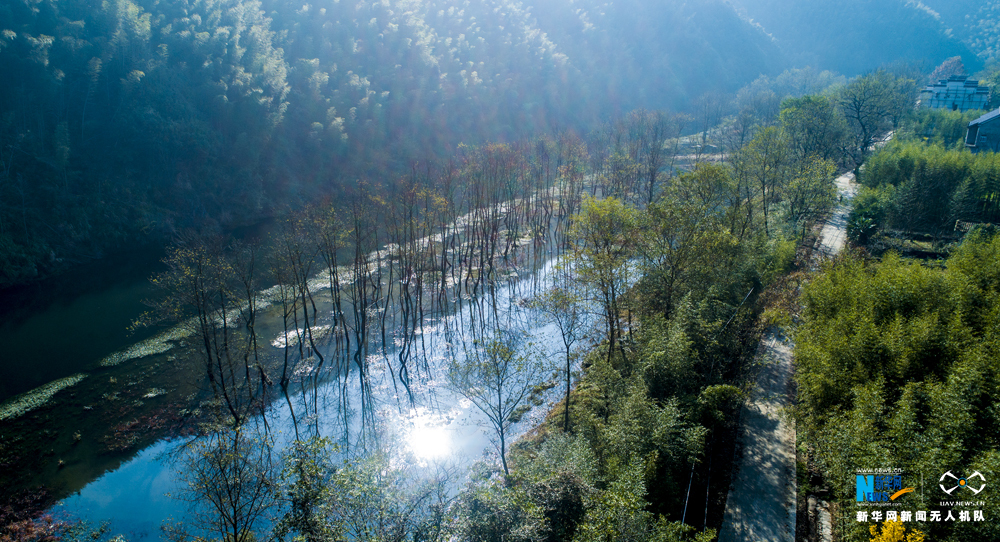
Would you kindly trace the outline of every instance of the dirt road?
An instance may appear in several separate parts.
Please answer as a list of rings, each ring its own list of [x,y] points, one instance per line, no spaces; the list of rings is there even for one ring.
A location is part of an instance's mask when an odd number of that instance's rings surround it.
[[[791,342],[776,329],[771,329],[765,335],[758,348],[757,361],[760,366],[757,384],[750,401],[745,405],[741,416],[742,428],[741,435],[742,459],[728,497],[723,525],[719,537],[719,542],[769,541],[793,541],[796,521],[795,438],[794,424],[781,411],[790,404],[789,387],[792,375]]]
[[[782,410],[791,404],[792,346],[790,338],[784,337],[779,329],[773,328],[765,333],[758,348],[757,361],[760,369],[755,388],[741,415],[742,428],[741,435],[742,458],[728,496],[723,524],[719,536],[719,542],[770,541],[794,541],[796,520],[795,431],[793,422]],[[836,178],[839,200],[838,205],[822,229],[816,253],[820,257],[832,257],[845,247],[847,222],[851,200],[856,192],[851,173]]]
[[[840,196],[839,204],[823,227],[820,236],[820,245],[816,251],[822,256],[832,257],[845,247],[847,222],[851,207],[851,201],[857,192],[856,187],[853,183],[854,177],[853,173],[846,173],[836,179],[837,189]]]

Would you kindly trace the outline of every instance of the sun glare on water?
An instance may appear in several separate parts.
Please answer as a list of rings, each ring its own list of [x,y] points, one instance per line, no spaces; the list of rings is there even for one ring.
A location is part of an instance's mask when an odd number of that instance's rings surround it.
[[[406,436],[407,445],[413,454],[418,458],[426,460],[437,459],[448,455],[451,451],[451,435],[446,426],[448,422],[421,409],[417,411],[412,411],[409,420],[409,429]]]

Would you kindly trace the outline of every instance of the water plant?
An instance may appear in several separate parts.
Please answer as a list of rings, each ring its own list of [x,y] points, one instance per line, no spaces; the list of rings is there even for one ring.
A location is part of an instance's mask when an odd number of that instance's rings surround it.
[[[165,352],[174,347],[171,342],[191,335],[191,331],[184,325],[178,325],[162,333],[133,345],[127,349],[115,352],[102,359],[100,365],[106,367],[115,366],[129,360],[148,356]]]
[[[58,392],[83,380],[87,375],[82,373],[54,381],[13,398],[0,406],[0,421],[15,418],[27,412],[45,404]]]

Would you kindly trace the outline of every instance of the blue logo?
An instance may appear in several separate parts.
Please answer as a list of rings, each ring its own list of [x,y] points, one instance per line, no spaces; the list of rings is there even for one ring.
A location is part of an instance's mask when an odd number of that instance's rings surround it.
[[[856,475],[856,498],[857,502],[886,502],[893,501],[904,494],[914,491],[915,488],[903,488],[902,475]]]

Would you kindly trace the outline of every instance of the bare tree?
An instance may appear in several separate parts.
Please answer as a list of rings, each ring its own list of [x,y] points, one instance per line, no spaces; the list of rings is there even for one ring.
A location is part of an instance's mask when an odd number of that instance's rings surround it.
[[[232,542],[250,542],[258,538],[255,530],[265,523],[278,503],[277,483],[279,479],[279,468],[269,439],[248,426],[220,429],[196,440],[189,447],[182,461],[181,477],[184,483],[179,497],[191,503],[193,507],[192,519],[195,527],[217,534],[221,540]]]
[[[284,486],[287,496],[285,512],[272,531],[272,540],[299,540],[307,542],[331,542],[345,540],[361,542],[404,542],[412,540],[431,542],[445,538],[447,523],[446,511],[451,501],[449,480],[455,475],[455,469],[437,465],[432,474],[412,464],[396,460],[395,455],[379,449],[370,450],[358,457],[345,457],[328,438],[314,437],[306,441],[297,441],[291,444],[284,458]]]
[[[684,115],[672,115],[659,111],[650,112],[640,111],[639,114],[643,117],[640,144],[640,162],[646,190],[646,205],[650,204],[654,199],[657,181],[660,177],[668,156],[672,159],[677,151],[667,148],[668,141],[672,139],[676,140],[683,129],[686,119]]]
[[[339,261],[340,254],[346,249],[348,232],[333,206],[327,206],[318,211],[314,221],[314,226],[317,231],[319,251],[326,265],[331,293],[333,322],[333,332],[337,345],[336,349],[338,353],[349,349],[349,338],[343,306],[343,294],[341,284]],[[339,355],[337,373],[341,374],[344,368],[339,366]]]
[[[524,352],[522,338],[510,331],[498,330],[492,338],[473,344],[462,361],[452,359],[447,376],[449,387],[467,399],[487,417],[488,425],[494,435],[494,443],[500,456],[505,475],[509,475],[506,453],[507,440],[512,422],[511,417],[522,404],[543,373],[543,362]]]
[[[898,80],[884,69],[855,78],[842,90],[839,101],[841,109],[851,129],[851,142],[847,153],[852,159],[855,165],[854,172],[857,177],[861,166],[867,159],[877,138],[882,134],[907,111],[913,107],[913,96],[915,86],[912,80]]]
[[[260,365],[255,327],[258,296],[256,262],[257,249],[247,245],[232,246],[225,250],[220,239],[193,238],[182,242],[170,250],[164,261],[169,269],[153,277],[152,283],[165,291],[166,295],[152,304],[154,310],[141,318],[135,325],[152,325],[163,322],[180,323],[189,327],[201,344],[206,375],[213,392],[228,412],[230,419],[225,422],[236,428],[260,406],[263,388],[269,380]],[[260,384],[252,379],[253,374],[260,376]]]
[[[782,187],[787,180],[789,169],[789,149],[785,134],[775,127],[770,127],[760,131],[732,160],[734,172],[738,179],[746,179],[755,184],[759,191],[764,219],[765,233],[768,233],[768,222],[770,205],[775,202]]]
[[[272,251],[269,261],[271,276],[275,279],[278,297],[281,303],[282,311],[283,335],[282,334],[283,366],[279,383],[283,390],[287,390],[289,379],[289,358],[291,346],[290,342],[291,336],[289,329],[290,319],[294,317],[298,310],[298,298],[297,283],[294,279],[288,263],[283,254],[279,252]]]
[[[789,181],[782,191],[782,197],[787,205],[787,219],[794,224],[802,224],[804,237],[806,225],[816,220],[831,208],[835,202],[835,185],[833,181],[837,167],[832,161],[823,159],[813,156],[803,163],[797,172],[791,176]]]
[[[563,343],[565,358],[565,409],[563,419],[564,431],[569,431],[570,415],[570,407],[571,377],[572,362],[576,355],[573,351],[573,346],[583,335],[585,323],[583,308],[581,304],[581,298],[568,274],[558,272],[557,283],[550,289],[537,296],[531,305],[543,314],[545,320],[556,325]]]
[[[640,235],[641,215],[636,209],[615,198],[594,199],[588,198],[582,204],[580,213],[574,216],[570,232],[573,243],[573,257],[577,263],[575,270],[589,297],[601,307],[609,345],[607,354],[609,366],[612,362],[616,348],[624,355],[622,318],[631,313],[628,303],[628,289],[632,282],[633,270],[628,261],[635,255]]]
[[[707,144],[709,130],[717,125],[724,116],[730,105],[730,98],[723,94],[715,91],[711,91],[705,93],[694,101],[694,118],[696,127],[701,133],[701,144],[696,152],[696,156],[699,162]]]
[[[735,115],[726,119],[721,136],[722,142],[725,148],[725,152],[730,156],[737,152],[741,149],[748,143],[759,128],[759,124],[752,111],[748,109],[742,109]]]
[[[752,117],[755,124],[762,127],[774,125],[780,111],[781,97],[769,88],[756,88],[752,85],[739,90],[733,104],[739,111],[748,113]]]
[[[804,96],[786,100],[780,115],[781,128],[787,135],[796,160],[804,163],[809,161],[809,157],[813,155],[823,159],[834,160],[840,157],[848,131],[845,119],[837,109],[834,101],[824,96]]]

